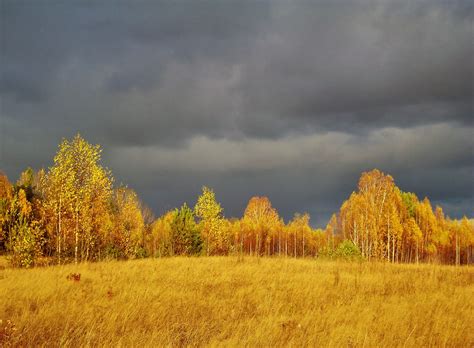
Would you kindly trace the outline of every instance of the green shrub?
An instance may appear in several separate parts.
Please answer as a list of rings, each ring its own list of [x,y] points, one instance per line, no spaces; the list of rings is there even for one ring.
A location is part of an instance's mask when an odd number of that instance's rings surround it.
[[[41,249],[44,243],[43,232],[37,224],[28,224],[25,219],[20,219],[16,225],[12,228],[10,242],[6,245],[11,252],[10,261],[13,266],[28,268],[34,266],[36,259],[42,255]]]
[[[348,240],[344,240],[334,249],[325,248],[319,252],[319,257],[326,258],[335,259],[358,260],[362,260],[363,258],[360,250],[357,245],[355,245],[352,241]]]
[[[112,244],[110,244],[106,246],[104,250],[105,258],[108,259],[125,259],[125,255],[123,251],[119,248],[116,246]]]
[[[348,240],[343,240],[338,246],[335,250],[334,255],[336,258],[349,259],[358,259],[362,258],[362,255],[360,250],[357,245],[355,245],[352,241]]]
[[[135,258],[140,259],[148,257],[147,251],[142,247],[140,246],[135,249]]]

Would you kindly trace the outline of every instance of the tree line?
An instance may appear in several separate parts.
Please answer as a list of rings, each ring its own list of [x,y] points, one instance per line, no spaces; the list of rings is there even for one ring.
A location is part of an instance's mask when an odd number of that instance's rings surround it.
[[[342,205],[339,212],[333,215],[325,229],[312,229],[309,214],[297,214],[286,224],[267,197],[251,197],[242,217],[226,219],[212,189],[204,187],[194,206],[183,205],[156,218],[132,189],[122,185],[115,186],[112,173],[101,164],[101,146],[88,144],[79,134],[70,140],[65,139],[60,143],[52,168],[35,171],[29,168],[22,173],[16,183],[12,184],[5,175],[0,173],[0,252],[7,254],[13,265],[23,267],[46,264],[132,258],[173,256],[178,255],[242,255],[298,257],[355,257],[392,262],[439,262],[456,265],[473,263],[474,223],[466,217],[461,220],[449,219],[438,205],[434,210],[428,198],[420,201],[415,194],[401,191],[395,184],[393,178],[376,169],[362,174],[358,187]]]

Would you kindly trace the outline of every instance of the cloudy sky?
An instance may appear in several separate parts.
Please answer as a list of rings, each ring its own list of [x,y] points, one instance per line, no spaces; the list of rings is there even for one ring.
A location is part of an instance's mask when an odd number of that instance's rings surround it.
[[[398,186],[442,205],[450,216],[474,215],[473,7],[470,1],[445,0],[341,1],[107,1],[42,1],[0,0],[0,168],[13,180],[29,165],[35,168],[49,167],[61,137],[70,137],[78,132],[89,141],[103,145],[103,164],[111,169],[118,183],[127,183],[158,215],[186,201],[193,205],[202,185],[213,187],[228,217],[241,215],[251,195],[267,195],[286,220],[296,212],[310,212],[314,226],[325,225],[330,214],[355,190],[360,172],[376,167],[393,175]]]

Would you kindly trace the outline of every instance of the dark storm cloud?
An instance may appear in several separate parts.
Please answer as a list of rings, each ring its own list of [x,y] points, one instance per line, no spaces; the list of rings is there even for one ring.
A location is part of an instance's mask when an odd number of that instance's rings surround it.
[[[332,5],[320,6],[313,4],[303,7],[290,4],[284,5],[260,41],[245,67],[242,85],[246,111],[280,116],[288,119],[290,123],[301,122],[316,129],[338,129],[347,130],[351,125],[355,127],[377,127],[386,125],[407,126],[427,122],[435,122],[445,119],[447,115],[440,116],[432,112],[403,112],[408,107],[444,103],[443,108],[449,108],[449,118],[466,123],[472,122],[472,93],[473,53],[471,24],[472,16],[459,15],[456,5],[425,3],[421,6],[416,2],[397,2],[400,7],[394,8],[382,2],[372,2],[368,5]]]
[[[103,2],[76,1],[71,3],[3,0],[0,4],[0,26],[1,168],[14,178],[26,165],[49,166],[59,139],[79,132],[89,140],[103,145],[105,160],[119,180],[129,183],[158,211],[187,201],[191,204],[203,183],[215,187],[230,215],[239,215],[250,194],[266,194],[288,219],[294,211],[308,210],[321,223],[355,187],[360,172],[377,166],[393,174],[401,186],[445,204],[455,217],[473,211],[473,54],[472,37],[473,5],[468,1],[265,1],[219,2],[215,1]]]

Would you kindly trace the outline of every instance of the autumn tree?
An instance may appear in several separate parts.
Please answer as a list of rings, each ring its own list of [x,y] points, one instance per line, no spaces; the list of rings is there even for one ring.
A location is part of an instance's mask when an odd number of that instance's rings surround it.
[[[278,229],[280,220],[277,211],[272,206],[270,200],[266,197],[259,197],[255,196],[250,199],[245,210],[243,218],[243,227],[247,238],[251,238],[248,241],[249,253],[253,251],[258,256],[262,254],[270,254],[272,244],[272,240],[278,239],[278,249],[281,250],[281,230]]]
[[[202,193],[198,198],[197,202],[194,209],[195,214],[200,220],[199,225],[203,239],[205,242],[205,246],[207,255],[219,254],[221,252],[225,249],[228,242],[225,235],[222,230],[223,216],[223,210],[220,204],[216,200],[214,191],[205,186],[202,189]]]
[[[144,229],[145,239],[147,239],[151,233],[151,226],[155,220],[156,218],[154,213],[150,207],[142,201],[140,199],[140,207],[144,223]]]
[[[228,254],[234,253],[238,253],[240,260],[244,253],[243,236],[243,231],[244,227],[241,219],[232,218],[230,219],[224,219],[222,226],[222,232],[225,236],[225,239],[228,243],[225,253]]]
[[[1,178],[0,185],[0,226],[2,229],[0,237],[1,244],[3,249],[10,253],[9,259],[14,266],[27,267],[33,266],[37,258],[43,254],[43,246],[45,241],[44,234],[44,230],[42,227],[40,209],[38,209],[39,200],[36,196],[34,179],[36,175],[32,169],[30,168],[21,173],[20,178],[15,185],[11,185],[6,177]]]
[[[465,215],[460,221],[456,220],[450,221],[449,226],[451,244],[454,251],[454,263],[459,266],[463,261],[467,264],[472,262],[472,250],[474,246],[474,223],[471,219],[470,221]]]
[[[325,230],[326,242],[326,247],[331,250],[334,250],[335,240],[336,233],[337,235],[339,231],[338,228],[338,218],[336,214],[332,214],[332,215],[327,225]]]
[[[438,222],[434,213],[430,200],[426,196],[424,200],[417,205],[415,211],[415,218],[418,225],[423,235],[420,252],[423,259],[432,260],[438,251],[439,229]]]
[[[143,257],[146,255],[144,247],[145,241],[145,226],[140,202],[136,193],[131,189],[123,186],[114,190],[113,197],[113,230],[109,244],[108,253],[114,256],[139,257]]]
[[[343,203],[340,212],[340,228],[345,238],[349,239],[361,250],[363,257],[382,259],[393,262],[399,258],[403,235],[403,226],[402,213],[405,209],[403,196],[395,185],[392,177],[376,169],[369,172],[363,173],[359,181],[358,192],[353,192],[348,200]]]
[[[5,242],[7,238],[8,234],[9,226],[9,214],[10,202],[12,198],[13,194],[13,188],[7,176],[2,172],[0,172],[0,250],[5,250]]]
[[[73,256],[76,263],[80,260],[89,259],[99,242],[100,235],[104,233],[103,229],[106,225],[109,203],[112,192],[112,174],[100,164],[101,150],[100,145],[92,145],[85,141],[80,135],[76,135],[72,140],[63,140],[54,159],[54,164],[49,170],[44,179],[44,201],[45,207],[51,217],[49,228],[50,233],[56,241],[56,249],[58,256],[58,262],[61,262],[61,255],[64,254]]]
[[[6,199],[4,198],[11,199],[12,195],[12,185],[9,180],[7,176],[2,172],[0,170],[0,199]]]
[[[363,256],[369,258],[384,259],[391,262],[417,262],[421,261],[461,263],[461,248],[463,252],[465,263],[469,262],[472,248],[470,242],[473,238],[472,225],[463,220],[463,229],[459,222],[451,220],[445,216],[442,208],[437,206],[434,210],[428,198],[419,201],[414,193],[404,192],[394,185],[393,177],[376,170],[362,174],[357,192],[353,192],[348,199],[342,205],[338,216],[331,219],[331,223],[325,232],[339,231],[343,238],[351,240],[353,244],[359,247]]]
[[[26,192],[23,188],[18,188],[11,202],[9,213],[13,222],[9,234],[7,245],[7,249],[11,254],[11,263],[15,266],[26,267],[30,267],[35,264],[36,259],[42,255],[42,248],[45,240],[44,233],[39,221],[35,220],[32,211],[32,203],[28,200]]]
[[[151,229],[150,234],[147,241],[147,250],[149,255],[156,257],[160,257],[172,255],[172,224],[175,217],[175,210],[167,212],[154,221],[151,225]]]
[[[418,263],[420,259],[420,246],[423,238],[423,234],[418,225],[413,217],[410,217],[404,224],[402,248],[402,261],[407,262],[411,262],[415,261]]]
[[[193,211],[184,203],[182,207],[174,211],[174,216],[171,222],[171,243],[172,249],[171,253],[174,255],[190,255],[197,254],[201,251],[202,243],[201,237],[195,221]]]
[[[304,258],[308,253],[310,251],[309,246],[311,246],[313,238],[314,238],[312,229],[309,223],[310,219],[310,215],[308,213],[302,214],[296,213],[292,220],[288,224],[288,229],[293,236],[294,242],[294,257],[300,256]],[[314,250],[312,253],[314,254]]]

